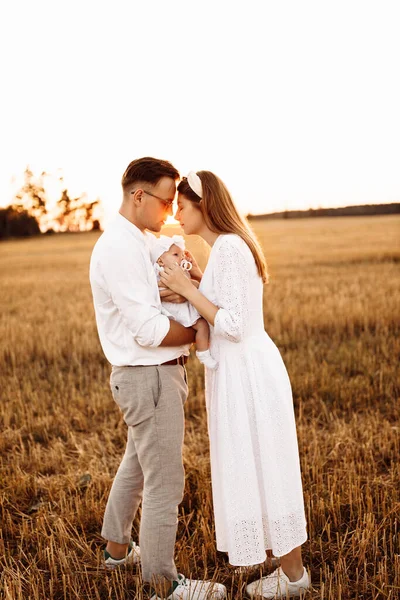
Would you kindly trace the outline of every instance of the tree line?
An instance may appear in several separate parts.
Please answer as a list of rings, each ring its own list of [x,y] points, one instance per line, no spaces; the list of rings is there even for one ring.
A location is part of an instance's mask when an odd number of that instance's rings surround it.
[[[62,176],[58,176],[58,185],[61,192],[58,199],[52,202],[49,198],[45,183],[49,175],[44,171],[37,177],[29,167],[25,167],[23,183],[14,196],[11,204],[4,208],[0,208],[0,240],[13,237],[27,237],[44,233],[76,232],[100,229],[100,219],[102,215],[102,209],[100,199],[90,201],[85,193],[75,197],[69,193]]]
[[[303,210],[294,210],[288,211],[254,215],[250,214],[246,215],[248,220],[279,219],[292,219],[318,217],[331,217],[354,216],[368,216],[383,215],[400,214],[400,203],[387,203],[383,204],[359,205],[334,208],[323,208]]]

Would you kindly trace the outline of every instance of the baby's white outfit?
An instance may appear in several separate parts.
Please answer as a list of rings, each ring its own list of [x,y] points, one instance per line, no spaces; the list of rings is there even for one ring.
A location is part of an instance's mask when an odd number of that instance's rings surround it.
[[[177,303],[167,302],[162,300],[162,314],[175,320],[185,327],[189,327],[196,323],[202,317],[192,304],[187,301],[183,303]],[[157,277],[158,282],[160,278],[160,274],[164,269],[156,262],[160,255],[170,249],[171,245],[175,244],[183,250],[185,249],[183,237],[175,235],[172,237],[164,236],[160,236],[151,250],[151,255],[155,272]],[[211,355],[210,350],[208,349],[204,351],[196,351],[196,355],[202,364],[211,369],[217,369],[217,363]],[[188,271],[186,272],[190,278]]]
[[[185,327],[189,327],[198,321],[201,316],[192,304],[187,301],[183,303],[173,303],[162,300],[162,314],[163,314],[177,321]],[[160,273],[164,270],[162,266],[158,265],[158,263],[154,263],[154,268],[158,282],[160,278]]]

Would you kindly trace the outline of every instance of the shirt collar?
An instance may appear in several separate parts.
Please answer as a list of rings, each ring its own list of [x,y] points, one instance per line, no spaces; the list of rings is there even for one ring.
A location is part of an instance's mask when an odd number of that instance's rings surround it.
[[[115,223],[117,227],[122,228],[127,230],[137,239],[143,243],[147,245],[146,236],[140,229],[120,213],[117,213]]]

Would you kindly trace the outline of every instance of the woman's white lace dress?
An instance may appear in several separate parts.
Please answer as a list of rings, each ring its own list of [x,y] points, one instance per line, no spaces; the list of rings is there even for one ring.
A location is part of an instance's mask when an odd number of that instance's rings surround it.
[[[220,309],[211,328],[210,349],[219,366],[216,371],[206,370],[206,399],[210,446],[213,499],[218,550],[228,552],[230,564],[243,566],[261,563],[266,559],[265,549],[272,549],[274,556],[282,556],[306,541],[307,537],[297,438],[290,381],[279,351],[264,329],[263,314],[263,286],[251,252],[246,243],[236,234],[219,235],[212,249],[200,286],[201,292]]]

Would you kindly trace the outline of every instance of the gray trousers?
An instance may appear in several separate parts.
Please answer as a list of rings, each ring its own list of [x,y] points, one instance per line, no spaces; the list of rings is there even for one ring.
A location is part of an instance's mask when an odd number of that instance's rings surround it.
[[[128,428],[128,436],[126,450],[112,485],[104,516],[102,535],[105,539],[122,544],[128,543],[131,536],[132,522],[142,499],[142,510],[139,540],[143,581],[150,582],[164,577],[170,580],[177,579],[177,571],[174,560],[174,550],[177,526],[178,505],[182,501],[184,488],[184,472],[182,454],[184,431],[184,413],[183,406],[188,394],[185,369],[182,365],[162,366],[113,367],[110,381],[113,397],[120,408]]]

